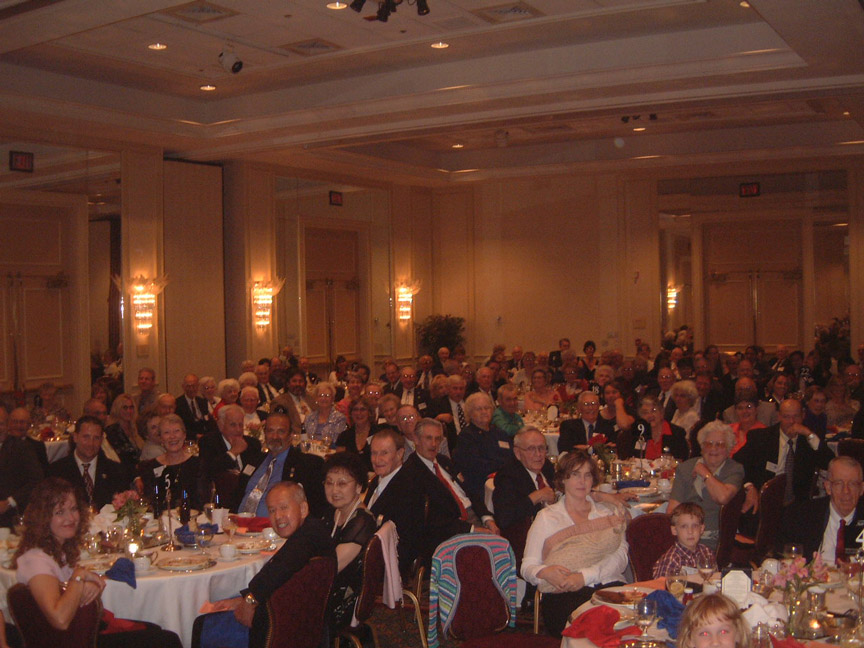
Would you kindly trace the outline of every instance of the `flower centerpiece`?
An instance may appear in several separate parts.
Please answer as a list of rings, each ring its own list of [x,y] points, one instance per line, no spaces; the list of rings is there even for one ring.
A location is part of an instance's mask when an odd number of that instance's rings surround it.
[[[603,463],[603,470],[608,473],[611,469],[612,462],[617,459],[614,445],[610,444],[606,436],[602,434],[595,434],[591,439],[589,443],[590,447],[589,449],[592,454]]]
[[[125,519],[126,523],[126,527],[132,535],[140,535],[143,528],[142,523],[142,516],[147,510],[147,504],[143,501],[135,490],[127,490],[115,494],[112,500],[112,505],[116,515],[115,522],[119,522]]]
[[[782,561],[774,580],[774,585],[784,590],[784,602],[789,610],[788,625],[788,632],[793,636],[801,636],[801,622],[806,611],[805,593],[807,589],[814,585],[827,582],[829,578],[829,567],[823,561],[817,550],[809,564],[803,556],[798,556]]]

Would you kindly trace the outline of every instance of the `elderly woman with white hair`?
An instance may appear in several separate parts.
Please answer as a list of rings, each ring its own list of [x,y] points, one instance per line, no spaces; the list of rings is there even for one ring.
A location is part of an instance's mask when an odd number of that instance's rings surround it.
[[[684,429],[688,436],[695,425],[699,422],[700,418],[699,412],[696,406],[699,396],[695,384],[689,380],[682,380],[675,383],[671,390],[671,398],[675,403],[677,408],[670,422]]]
[[[207,399],[209,412],[212,414],[216,406],[220,402],[220,398],[218,395],[218,384],[213,376],[205,376],[199,379],[199,395],[206,400]]]
[[[323,381],[316,384],[313,390],[313,396],[315,407],[315,411],[309,413],[303,422],[303,428],[309,439],[322,441],[329,445],[335,442],[343,431],[348,428],[346,416],[336,410],[334,402],[336,391],[334,385],[329,382]]]
[[[217,420],[219,411],[224,406],[237,403],[241,388],[238,380],[232,378],[228,378],[219,382],[217,388],[217,393],[220,399],[214,408],[213,413],[213,418]]]
[[[712,421],[698,431],[698,439],[702,452],[702,456],[692,458],[680,464],[676,471],[673,487],[666,512],[671,514],[680,503],[691,502],[699,504],[705,512],[705,530],[701,541],[712,549],[716,549],[719,537],[719,516],[721,507],[732,499],[742,486],[744,479],[744,469],[741,464],[730,458],[730,452],[735,443],[735,434],[732,427],[720,421]]]
[[[512,439],[503,431],[492,424],[494,405],[489,395],[478,392],[466,398],[464,408],[469,424],[461,430],[453,457],[455,469],[464,477],[464,488],[469,498],[482,497],[486,479],[509,461],[512,456]]]

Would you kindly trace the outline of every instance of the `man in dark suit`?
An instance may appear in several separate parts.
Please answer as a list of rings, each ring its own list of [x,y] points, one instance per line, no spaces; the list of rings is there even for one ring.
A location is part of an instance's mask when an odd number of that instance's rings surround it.
[[[699,411],[701,421],[711,421],[715,420],[722,409],[722,397],[721,393],[713,388],[713,376],[709,370],[703,369],[696,373],[695,384],[698,395],[698,399],[696,405]]]
[[[384,363],[384,375],[380,378],[384,384],[382,390],[382,394],[387,394],[396,393],[396,390],[401,387],[400,380],[401,371],[398,365],[394,361],[390,360]]]
[[[183,395],[177,396],[175,402],[175,413],[180,416],[184,423],[188,439],[196,440],[208,432],[216,430],[210,414],[207,400],[199,395],[199,377],[191,372],[185,376],[182,383]]]
[[[215,611],[233,611],[236,619],[250,628],[249,648],[260,648],[265,645],[270,628],[270,617],[267,604],[271,596],[314,558],[321,556],[335,558],[335,549],[326,525],[312,515],[303,489],[295,483],[279,482],[269,492],[265,498],[272,527],[285,542],[250,581],[248,588],[241,590],[239,597],[219,601],[214,607]]]
[[[104,433],[103,425],[99,419],[89,416],[83,416],[76,421],[73,437],[75,448],[71,454],[49,465],[48,475],[65,479],[81,490],[90,505],[98,509],[111,502],[115,493],[129,489],[132,478],[120,463],[109,460],[101,450]]]
[[[482,392],[491,399],[493,403],[497,402],[497,388],[495,385],[495,373],[488,365],[477,369],[474,380],[466,390],[466,394],[469,396],[475,393]]]
[[[664,419],[670,422],[677,408],[674,401],[671,396],[672,387],[676,381],[676,377],[672,369],[668,367],[661,367],[657,373],[657,378],[658,388],[655,390],[649,390],[650,395],[657,395],[658,403],[663,409],[664,413]]]
[[[287,387],[285,391],[277,396],[271,403],[270,412],[282,411],[290,416],[292,432],[298,435],[302,433],[303,422],[308,414],[313,411],[313,405],[308,397],[306,376],[302,370],[296,368],[289,373]]]
[[[278,396],[279,392],[270,382],[270,368],[269,359],[263,359],[260,363],[255,366],[254,372],[258,381],[257,386],[259,397],[259,407],[269,403]]]
[[[417,386],[417,371],[412,367],[406,366],[401,369],[399,380],[397,386],[391,393],[398,397],[402,405],[411,405],[423,416],[427,416],[428,399],[428,393],[423,389]]]
[[[447,394],[439,399],[435,399],[429,403],[427,415],[440,421],[445,427],[445,433],[451,453],[456,449],[458,437],[462,430],[468,426],[468,419],[464,409],[465,401],[466,381],[462,376],[458,375],[447,376],[446,387]]]
[[[841,456],[831,460],[825,485],[828,496],[801,502],[784,509],[780,532],[777,537],[776,546],[779,552],[786,542],[802,544],[805,556],[812,556],[814,552],[819,551],[825,564],[833,564],[837,559],[848,560],[849,555],[854,555],[861,545],[856,540],[864,528],[864,485],[861,465],[853,457]]]
[[[563,364],[562,353],[570,348],[571,344],[570,340],[567,338],[561,338],[558,343],[560,347],[556,350],[550,351],[548,358],[549,358],[549,367],[552,369],[559,369]]]
[[[404,452],[404,438],[396,431],[385,427],[372,437],[371,448],[371,459],[376,476],[369,485],[364,502],[373,515],[383,521],[391,520],[396,526],[399,538],[397,550],[399,558],[400,572],[409,573],[416,558],[421,554],[424,538],[424,494],[422,484],[417,480],[415,472],[404,468],[402,460]]]
[[[8,421],[8,431],[9,435],[22,439],[30,448],[38,460],[42,468],[42,474],[46,473],[49,465],[46,447],[43,441],[29,437],[28,432],[32,423],[29,411],[25,407],[14,408],[9,414]]]
[[[268,491],[272,486],[281,481],[291,481],[301,484],[304,488],[312,516],[322,517],[328,505],[323,491],[324,463],[323,459],[313,454],[304,454],[298,446],[292,445],[291,421],[287,414],[276,412],[267,417],[264,426],[265,442],[269,451],[249,477],[238,511],[243,512],[250,512],[262,518],[267,515],[265,498]]]
[[[494,518],[485,505],[483,494],[471,498],[466,494],[464,480],[457,473],[450,458],[438,452],[444,438],[443,424],[433,419],[425,418],[418,423],[415,430],[417,441],[416,450],[405,462],[403,469],[416,476],[416,480],[423,485],[423,489],[428,501],[428,507],[421,551],[424,556],[431,556],[437,546],[442,542],[457,534],[473,532],[491,532],[496,534],[500,532]]]
[[[591,391],[585,390],[578,395],[577,404],[581,418],[565,420],[559,428],[558,453],[568,452],[578,447],[585,449],[590,445],[592,438],[598,435],[604,435],[609,443],[616,443],[617,437],[614,426],[611,422],[599,416],[599,397]]]
[[[431,383],[434,376],[432,369],[433,365],[433,360],[431,355],[423,355],[418,359],[417,374],[417,385],[422,388],[428,393],[431,387]]]
[[[31,491],[43,477],[43,471],[39,461],[28,444],[21,439],[8,433],[7,423],[8,415],[6,410],[0,405],[0,526],[11,527],[14,516],[23,512],[28,502]]]
[[[779,414],[780,420],[779,424],[763,429],[750,430],[746,444],[732,457],[744,466],[747,492],[743,511],[755,510],[758,505],[758,493],[764,483],[778,474],[787,474],[785,504],[808,499],[813,485],[813,479],[817,469],[827,469],[833,454],[825,442],[802,424],[802,407],[798,400],[788,399],[781,403]],[[787,468],[791,468],[790,476]]]
[[[218,494],[222,500],[221,505],[236,512],[250,477],[262,460],[263,456],[260,441],[253,437],[244,435],[244,414],[242,409],[235,404],[222,407],[219,412],[218,431],[208,433],[199,440],[199,455],[203,478],[215,482]]]

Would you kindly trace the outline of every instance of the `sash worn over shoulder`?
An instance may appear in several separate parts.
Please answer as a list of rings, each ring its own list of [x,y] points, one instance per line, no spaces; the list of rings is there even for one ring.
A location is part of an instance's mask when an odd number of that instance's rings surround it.
[[[542,554],[543,563],[547,565],[559,565],[571,571],[580,571],[599,562],[616,551],[620,545],[626,525],[626,518],[621,514],[616,514],[575,524],[553,534],[544,543]],[[556,588],[542,579],[538,588],[542,592],[556,592]]]

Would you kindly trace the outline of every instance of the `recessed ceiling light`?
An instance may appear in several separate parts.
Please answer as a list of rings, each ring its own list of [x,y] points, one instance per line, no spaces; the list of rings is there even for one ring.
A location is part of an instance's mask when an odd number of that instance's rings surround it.
[[[335,2],[331,2],[326,5],[328,9],[337,10],[345,9],[348,5],[345,3],[338,0]]]
[[[636,127],[632,129],[635,132],[642,132],[646,130],[646,127]]]
[[[211,84],[205,84],[200,86],[200,90],[207,92],[215,91],[216,90],[216,86]]]
[[[156,42],[148,45],[148,49],[156,51],[161,51],[167,49],[167,45],[164,44],[160,42]]]
[[[750,3],[745,0],[743,0],[738,4],[743,8],[750,8]]]
[[[849,111],[845,111],[841,114],[843,114],[843,116],[848,116],[846,117],[850,116],[850,112]]]
[[[451,148],[455,149],[459,149],[464,148],[464,144],[460,143],[456,143],[452,145]]]
[[[431,47],[437,49],[445,49],[449,47],[449,44],[442,41],[439,41],[436,43],[431,44]]]

